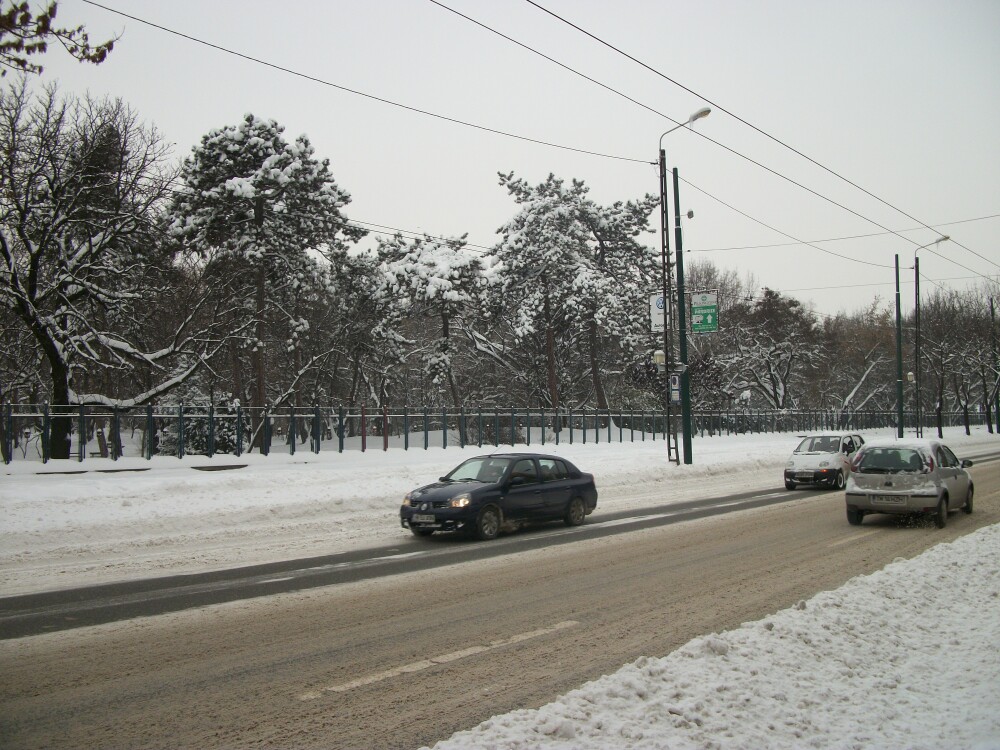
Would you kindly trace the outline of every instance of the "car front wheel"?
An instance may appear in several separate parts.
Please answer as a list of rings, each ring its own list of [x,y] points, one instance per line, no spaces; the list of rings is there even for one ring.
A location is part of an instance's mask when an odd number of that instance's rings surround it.
[[[583,524],[586,514],[586,509],[581,498],[573,498],[568,505],[564,518],[564,523],[568,526],[577,526]]]
[[[964,508],[964,513],[971,514],[973,511],[973,505],[974,489],[972,484],[970,484],[968,490],[966,501]]]
[[[938,529],[946,527],[948,512],[948,504],[947,499],[943,498],[938,503],[935,515],[935,523]]]
[[[785,480],[785,486],[787,490],[793,490],[796,488],[796,484],[787,480]]]
[[[477,517],[474,528],[474,534],[476,538],[486,541],[495,539],[498,536],[501,524],[501,520],[499,511],[496,507],[490,506],[483,509]]]
[[[835,488],[838,490],[843,490],[845,486],[845,479],[844,475],[842,471],[838,471],[838,472],[835,478]]]

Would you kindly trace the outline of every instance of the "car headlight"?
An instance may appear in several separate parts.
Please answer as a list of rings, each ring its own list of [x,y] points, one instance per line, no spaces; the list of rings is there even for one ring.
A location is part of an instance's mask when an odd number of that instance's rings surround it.
[[[408,492],[404,496],[402,503],[403,507],[410,507],[412,504],[412,499],[411,494],[413,493]]]
[[[829,466],[830,462],[828,460],[824,460],[819,463],[819,467],[824,468]]]
[[[464,508],[471,504],[472,500],[471,496],[468,492],[464,492],[451,498],[449,502],[449,507],[454,508]]]

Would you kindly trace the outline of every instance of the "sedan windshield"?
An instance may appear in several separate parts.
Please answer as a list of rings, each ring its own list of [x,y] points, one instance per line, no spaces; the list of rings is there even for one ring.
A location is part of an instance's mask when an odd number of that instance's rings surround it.
[[[917,450],[908,448],[870,448],[863,453],[856,469],[861,473],[880,473],[919,472],[923,470],[924,464],[922,457]]]
[[[803,440],[795,450],[796,453],[808,453],[812,452],[827,453],[835,453],[839,451],[840,447],[840,438],[836,436],[819,436],[817,437],[808,437]]]
[[[494,483],[500,481],[510,462],[509,459],[482,457],[469,460],[460,465],[444,478],[449,481],[459,482],[466,481],[477,481],[485,483]]]

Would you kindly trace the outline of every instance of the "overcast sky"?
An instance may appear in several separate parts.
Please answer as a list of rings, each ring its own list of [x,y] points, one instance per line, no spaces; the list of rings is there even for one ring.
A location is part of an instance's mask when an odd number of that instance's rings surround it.
[[[511,171],[536,184],[549,174],[585,180],[597,202],[608,203],[659,191],[655,163],[660,135],[704,105],[714,107],[711,116],[664,138],[668,166],[680,169],[682,210],[696,213],[684,226],[686,263],[704,259],[792,295],[828,314],[866,307],[877,294],[886,305],[894,301],[893,255],[900,254],[904,313],[913,308],[913,249],[943,233],[957,240],[920,251],[923,293],[938,284],[963,289],[1000,273],[1000,43],[1000,4],[994,0],[838,0],[761,0],[753,2],[642,0],[538,0],[539,4],[646,64],[654,73],[523,0],[442,0],[444,4],[634,99],[637,105],[427,0],[106,0],[101,7],[80,0],[60,0],[58,21],[65,25],[86,24],[92,42],[123,34],[102,66],[80,65],[56,48],[44,56],[45,79],[57,79],[65,92],[120,96],[160,129],[181,159],[211,129],[237,123],[247,111],[282,123],[290,140],[305,132],[354,201],[345,212],[352,219],[433,235],[469,235],[469,243],[488,247],[516,209],[495,175]],[[329,84],[527,138],[623,158],[611,159],[536,144],[466,127],[345,92]],[[800,151],[907,214],[902,214],[750,129],[723,109]],[[283,72],[110,12],[105,7],[297,73]]]

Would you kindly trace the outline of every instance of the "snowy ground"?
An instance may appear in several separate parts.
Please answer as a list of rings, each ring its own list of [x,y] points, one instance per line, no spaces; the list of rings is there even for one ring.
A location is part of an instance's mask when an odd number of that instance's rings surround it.
[[[437,748],[801,748],[1000,748],[1000,527],[993,526],[936,547],[916,559],[897,561],[880,571],[740,629],[696,639],[666,657],[650,654],[537,710],[502,715],[439,744]],[[37,463],[24,460],[0,469],[0,595],[245,564],[381,545],[410,536],[398,526],[397,513],[402,494],[484,449],[399,451],[202,458]],[[781,468],[798,439],[787,435],[696,438],[693,467],[666,463],[664,442],[544,446],[598,475],[599,512],[629,510],[737,490],[780,487]],[[968,438],[955,429],[946,436],[959,457],[1000,440],[981,431]],[[240,463],[246,467],[216,472],[196,469]]]

